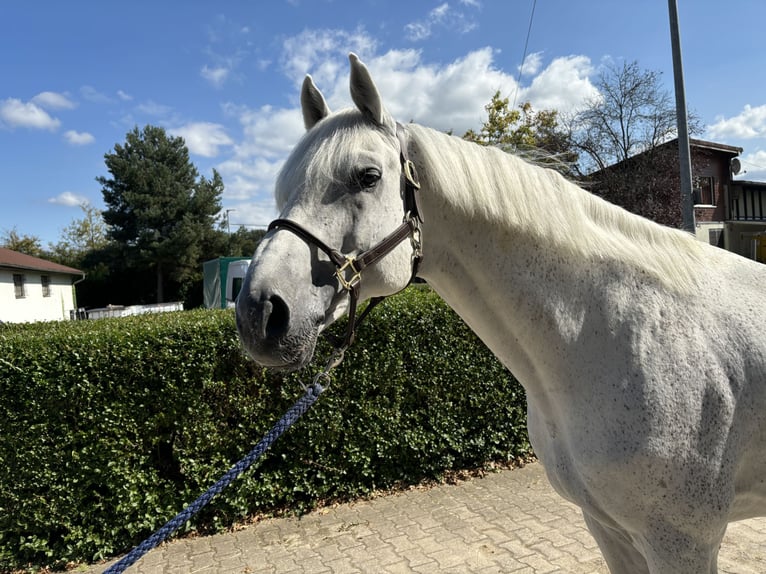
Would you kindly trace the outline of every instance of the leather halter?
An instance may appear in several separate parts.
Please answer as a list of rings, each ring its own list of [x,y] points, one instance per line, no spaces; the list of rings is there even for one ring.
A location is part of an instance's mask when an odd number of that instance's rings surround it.
[[[385,296],[372,298],[363,312],[357,318],[356,311],[359,297],[362,271],[377,262],[395,249],[401,243],[409,237],[413,248],[412,259],[412,273],[407,286],[415,279],[422,256],[420,236],[420,227],[422,220],[417,207],[416,192],[420,187],[414,165],[408,157],[404,132],[404,127],[397,123],[396,132],[400,150],[400,160],[402,171],[402,193],[405,213],[403,221],[396,229],[373,247],[356,256],[345,255],[338,250],[332,248],[303,226],[288,219],[275,219],[268,227],[268,231],[283,229],[292,232],[306,242],[317,247],[327,255],[336,268],[335,274],[341,289],[349,292],[349,320],[345,338],[340,340],[325,334],[336,348],[336,362],[342,360],[343,352],[353,343],[356,329],[373,308],[385,299]]]

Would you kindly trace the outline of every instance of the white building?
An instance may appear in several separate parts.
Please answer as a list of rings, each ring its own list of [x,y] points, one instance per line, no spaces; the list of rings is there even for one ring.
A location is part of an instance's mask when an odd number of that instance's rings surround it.
[[[4,248],[0,248],[0,322],[26,322],[70,319],[70,310],[75,309],[74,284],[86,277],[83,271]]]

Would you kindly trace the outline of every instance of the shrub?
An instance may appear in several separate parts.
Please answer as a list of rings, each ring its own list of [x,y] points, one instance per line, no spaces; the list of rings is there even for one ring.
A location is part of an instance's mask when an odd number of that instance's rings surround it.
[[[231,311],[195,311],[84,322],[4,326],[0,331],[0,569],[97,560],[124,551],[162,525],[206,489],[247,452],[302,393],[300,382],[312,373],[284,374],[267,372],[243,357]],[[348,499],[379,489],[439,477],[447,470],[477,467],[492,461],[515,459],[529,454],[523,389],[440,299],[425,289],[411,289],[375,310],[318,403],[266,453],[258,463],[212,502],[186,529],[214,531],[252,514],[287,509],[302,513],[326,499]],[[330,352],[327,344],[319,344],[317,363]]]

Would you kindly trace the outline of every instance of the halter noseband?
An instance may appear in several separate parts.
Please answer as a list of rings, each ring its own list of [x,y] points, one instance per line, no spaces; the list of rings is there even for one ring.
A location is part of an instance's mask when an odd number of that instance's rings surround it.
[[[385,296],[372,298],[363,312],[356,318],[356,312],[359,296],[362,271],[387,255],[406,239],[410,238],[413,250],[412,257],[412,273],[408,285],[415,279],[422,256],[420,233],[420,227],[422,220],[417,207],[416,192],[420,187],[414,165],[408,157],[403,125],[396,123],[396,133],[399,143],[402,174],[402,193],[405,213],[403,221],[396,229],[373,247],[356,256],[345,255],[329,246],[301,225],[288,219],[275,219],[268,227],[268,231],[283,229],[290,231],[308,243],[312,244],[325,253],[336,267],[335,273],[341,288],[349,293],[349,320],[345,338],[340,340],[333,337],[331,341],[336,348],[334,361],[338,364],[342,359],[344,351],[353,343],[356,330],[372,309],[385,299]]]

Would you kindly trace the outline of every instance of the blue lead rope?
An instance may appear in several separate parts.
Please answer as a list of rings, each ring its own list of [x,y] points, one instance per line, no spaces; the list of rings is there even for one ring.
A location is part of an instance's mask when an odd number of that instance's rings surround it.
[[[306,392],[284,415],[260,441],[251,452],[235,465],[214,485],[156,532],[137,546],[128,554],[104,572],[104,574],[120,574],[151,550],[157,546],[204,507],[214,496],[222,491],[234,480],[247,469],[295,422],[308,410],[324,390],[317,377],[313,384],[307,388]]]

